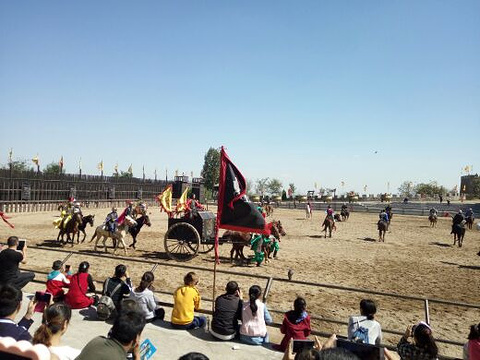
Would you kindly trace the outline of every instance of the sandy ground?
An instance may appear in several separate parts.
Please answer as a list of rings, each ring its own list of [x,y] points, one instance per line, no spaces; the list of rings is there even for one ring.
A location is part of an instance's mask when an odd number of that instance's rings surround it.
[[[436,228],[430,228],[427,217],[395,215],[384,244],[377,242],[376,214],[353,213],[347,222],[337,224],[337,229],[332,238],[325,239],[320,232],[324,214],[316,212],[311,220],[305,219],[304,211],[276,209],[271,219],[280,219],[288,235],[281,240],[280,256],[265,266],[257,267],[229,263],[230,244],[220,246],[221,263],[217,269],[239,272],[250,276],[218,274],[216,290],[218,295],[228,280],[237,280],[246,294],[250,285],[258,284],[265,289],[266,280],[254,277],[260,275],[286,279],[288,269],[294,270],[293,280],[339,285],[392,293],[478,304],[477,292],[479,287],[480,258],[476,254],[480,248],[480,232],[467,230],[463,248],[454,247],[450,231],[450,219],[440,219]],[[288,310],[297,295],[305,296],[311,315],[347,322],[349,315],[358,313],[358,303],[363,298],[373,298],[377,303],[377,319],[384,328],[403,332],[406,326],[424,318],[424,302],[295,284],[284,281],[274,281],[268,299],[269,309]],[[56,216],[56,212],[12,213],[15,230],[0,224],[0,241],[4,242],[12,234],[29,240],[29,262],[23,267],[43,271],[49,271],[52,261],[63,258],[65,254],[40,249],[35,246],[42,244],[53,249],[52,239],[56,238],[57,231],[50,225]],[[179,264],[167,258],[163,245],[163,238],[167,228],[167,217],[156,208],[150,208],[152,227],[144,227],[138,237],[137,251],[129,250],[127,256],[159,262],[155,282],[157,290],[172,292],[180,284],[187,269],[167,266],[162,264]],[[480,321],[479,309],[474,309],[430,303],[431,322],[437,338],[444,338],[463,342],[468,334],[469,326]],[[113,272],[114,266],[120,261],[93,256],[93,243],[88,242],[94,230],[88,226],[86,242],[72,247],[86,256],[74,255],[68,262],[75,269],[81,260],[89,260],[94,280],[102,281]],[[213,276],[210,271],[197,270],[201,277],[199,288],[204,299],[203,308],[211,308]],[[213,269],[214,260],[212,252],[196,257],[184,265]],[[315,330],[346,334],[346,325],[314,321]],[[152,264],[127,263],[133,282],[138,282],[143,272],[151,269]],[[458,346],[440,345],[442,354],[461,357],[461,350]],[[95,213],[98,225],[108,213],[108,209],[84,209],[84,215]],[[384,334],[387,344],[396,344],[400,336]],[[272,331],[273,342],[281,338],[277,331]],[[282,314],[273,314],[275,321],[282,322]],[[127,245],[132,239],[127,235]],[[252,251],[245,249],[246,254]]]

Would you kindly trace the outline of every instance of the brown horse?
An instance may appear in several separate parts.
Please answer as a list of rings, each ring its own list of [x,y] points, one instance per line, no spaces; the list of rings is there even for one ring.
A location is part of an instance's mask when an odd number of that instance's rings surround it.
[[[438,218],[437,220],[437,215],[435,214],[430,214],[428,220],[429,218],[430,223],[430,227],[436,227],[437,222]]]
[[[325,233],[325,239],[327,236],[327,231],[328,229],[330,239],[332,236],[332,231],[335,227],[335,224],[333,219],[329,216],[327,216],[324,221],[322,225],[324,227],[322,231],[326,232]]]
[[[461,224],[456,224],[452,225],[452,229],[451,234],[453,233],[454,238],[454,242],[453,244],[455,247],[455,245],[458,240],[458,246],[461,247],[462,247],[466,229],[463,223],[459,223]]]
[[[466,217],[466,225],[468,229],[472,230],[474,222],[474,218],[473,216],[470,216]]]
[[[384,220],[379,220],[377,224],[377,226],[379,233],[379,241],[384,242],[385,242],[385,234],[388,229],[388,223]]]
[[[74,213],[71,218],[65,225],[64,227],[63,222],[60,224],[60,228],[59,233],[57,237],[57,241],[60,240],[63,246],[69,242],[70,240],[73,247],[74,243],[74,239],[75,235],[79,233],[79,227],[82,223],[82,215],[79,213]],[[63,240],[66,233],[67,237],[66,241]],[[69,236],[72,235],[72,237]]]
[[[276,258],[278,251],[279,247],[278,242],[280,242],[281,236],[285,236],[287,234],[286,233],[280,220],[276,221],[272,221],[271,231],[271,236],[270,238],[272,239],[270,243],[264,243],[264,247],[263,250],[265,253],[265,263],[268,263],[268,259],[269,259],[272,252],[273,252],[273,258]]]
[[[342,221],[347,221],[349,217],[350,213],[347,209],[342,209],[340,215],[341,215]]]
[[[243,252],[244,247],[250,245],[252,235],[249,233],[228,230],[223,234],[222,238],[230,240],[232,244],[232,247],[230,253],[230,261],[232,264],[234,255],[235,253],[235,261],[240,258],[242,266],[247,260]]]

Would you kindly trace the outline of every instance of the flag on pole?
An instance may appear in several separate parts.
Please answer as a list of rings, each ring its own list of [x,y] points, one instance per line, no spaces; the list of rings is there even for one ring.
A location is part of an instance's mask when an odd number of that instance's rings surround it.
[[[246,180],[235,165],[231,162],[222,145],[221,151],[218,199],[218,206],[216,223],[215,246],[215,258],[217,263],[219,261],[218,244],[218,229],[220,228],[245,232],[251,232],[269,235],[270,233],[265,220],[256,205],[246,200]]]
[[[64,162],[63,155],[62,155],[59,161],[60,174],[61,172],[62,174],[63,170]]]
[[[188,209],[187,204],[187,197],[189,188],[187,187],[182,194],[177,203],[176,208],[176,212],[179,213],[184,211]]]
[[[38,168],[39,164],[39,160],[38,153],[33,159],[32,157],[32,161]]]
[[[9,163],[12,163],[13,159],[13,148],[11,148],[9,152]]]
[[[367,191],[367,185],[364,185],[363,189],[366,194]]]
[[[170,215],[172,212],[172,185],[168,185],[164,190],[163,192],[158,195],[157,195],[156,199],[160,204],[161,208]]]
[[[103,159],[102,161],[101,159],[101,162],[97,164],[98,171],[99,169],[102,173],[104,169]]]
[[[114,171],[115,175],[118,175],[118,164],[117,162],[114,168]]]
[[[11,218],[9,217],[8,216],[3,213],[5,212],[0,211],[0,219],[1,217],[3,221],[12,228],[15,228],[15,226],[11,223],[7,220]]]
[[[127,170],[130,175],[133,176],[133,171],[132,164],[131,164],[128,169],[129,170]]]
[[[143,178],[145,181],[145,169],[143,164],[142,168],[143,174]]]

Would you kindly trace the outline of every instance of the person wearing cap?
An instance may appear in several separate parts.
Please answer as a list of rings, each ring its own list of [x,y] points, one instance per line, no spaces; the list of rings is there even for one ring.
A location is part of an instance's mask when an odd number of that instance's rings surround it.
[[[438,348],[432,335],[432,329],[428,324],[422,321],[415,325],[409,325],[406,329],[405,333],[402,337],[397,345],[397,351],[402,360],[436,360],[438,353]]]

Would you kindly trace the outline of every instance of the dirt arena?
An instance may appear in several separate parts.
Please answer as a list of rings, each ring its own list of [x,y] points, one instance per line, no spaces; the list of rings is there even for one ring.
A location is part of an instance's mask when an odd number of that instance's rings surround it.
[[[294,270],[293,279],[318,283],[339,285],[392,293],[449,300],[474,304],[479,304],[475,291],[480,288],[480,257],[476,255],[480,248],[480,232],[467,230],[463,248],[454,247],[450,231],[451,218],[440,218],[436,228],[430,228],[427,217],[395,215],[385,243],[376,242],[378,235],[376,228],[377,214],[353,213],[347,222],[337,223],[337,229],[332,238],[324,238],[319,229],[325,213],[315,212],[312,220],[306,220],[304,211],[275,209],[272,219],[280,219],[288,235],[281,242],[279,257],[266,266],[239,266],[228,262],[230,247],[227,243],[220,247],[221,261],[218,269],[286,279],[288,269]],[[424,318],[423,302],[294,284],[283,281],[274,281],[268,300],[269,309],[288,310],[297,295],[305,296],[310,314],[325,318],[347,321],[349,315],[357,313],[359,301],[365,297],[377,300],[377,319],[384,328],[403,332],[406,326]],[[4,243],[9,235],[15,235],[28,240],[29,247],[27,268],[49,272],[52,260],[64,258],[65,254],[38,249],[36,245],[42,244],[53,249],[52,239],[56,238],[57,232],[52,225],[57,212],[11,213],[15,229],[0,224],[0,241]],[[157,290],[172,292],[180,284],[187,269],[163,266],[164,263],[177,264],[166,256],[163,246],[163,237],[167,228],[167,217],[156,207],[149,209],[152,226],[143,228],[138,237],[137,251],[128,250],[128,256],[158,262],[155,285]],[[479,310],[431,303],[430,308],[431,323],[436,337],[464,342],[471,324],[480,322]],[[102,281],[111,274],[118,260],[94,257],[93,244],[88,242],[94,230],[88,226],[86,242],[73,248],[86,256],[74,255],[68,262],[74,270],[81,260],[89,260],[94,280]],[[254,282],[265,288],[265,279],[218,274],[216,290],[219,294],[229,279],[237,280],[245,293]],[[202,307],[210,309],[212,296],[212,272],[199,271],[201,278],[199,289],[205,300]],[[314,321],[315,330],[346,334],[346,325]],[[213,268],[214,261],[212,252],[182,264],[194,267]],[[143,272],[151,269],[152,264],[130,263],[129,272],[136,284]],[[101,224],[109,209],[83,209],[84,214],[96,214],[96,225]],[[440,345],[441,354],[461,357],[461,348],[451,345]],[[400,335],[383,334],[387,344],[396,344]],[[283,316],[274,313],[274,321],[281,322]],[[279,340],[279,333],[273,333],[272,340]],[[131,244],[131,237],[127,235],[127,244]],[[246,254],[252,251],[245,249]]]

